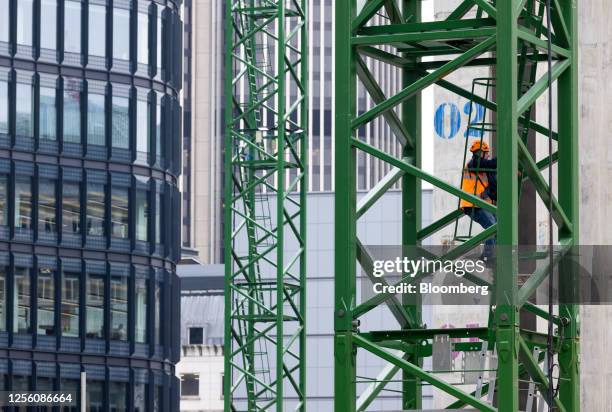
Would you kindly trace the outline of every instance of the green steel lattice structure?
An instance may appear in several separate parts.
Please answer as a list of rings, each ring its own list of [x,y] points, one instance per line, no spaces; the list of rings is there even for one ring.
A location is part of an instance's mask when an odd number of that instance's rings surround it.
[[[226,5],[226,61],[225,84],[226,104],[225,171],[225,259],[226,275],[225,298],[225,355],[224,411],[281,411],[285,409],[305,411],[305,336],[306,222],[305,195],[307,188],[306,164],[307,160],[307,65],[306,0],[227,0]]]
[[[431,385],[457,399],[448,409],[468,407],[483,411],[517,412],[525,407],[519,404],[519,376],[534,382],[543,394],[550,387],[539,358],[532,353],[533,346],[546,346],[546,335],[521,329],[519,312],[523,309],[548,320],[549,314],[528,301],[538,286],[547,279],[548,270],[533,272],[525,283],[518,283],[518,205],[521,180],[530,180],[546,205],[551,192],[542,173],[549,166],[557,168],[556,191],[552,212],[561,246],[578,245],[578,151],[577,0],[552,0],[552,77],[559,96],[553,104],[557,114],[555,166],[544,159],[536,162],[525,144],[532,130],[538,139],[547,139],[548,127],[533,121],[530,112],[537,99],[549,89],[547,77],[535,78],[535,70],[525,77],[525,68],[547,58],[547,43],[542,0],[457,0],[455,10],[443,21],[421,22],[420,0],[364,0],[344,0],[336,3],[335,200],[335,295],[334,316],[335,338],[335,412],[365,411],[401,370],[403,410],[416,410],[422,408],[422,385]],[[372,258],[356,234],[358,218],[397,182],[402,187],[402,245],[414,245],[454,222],[462,213],[456,210],[425,228],[420,227],[421,181],[496,213],[498,224],[456,245],[445,257],[458,257],[478,246],[488,237],[497,236],[499,247],[495,281],[496,307],[490,308],[489,328],[431,330],[422,324],[419,301],[400,301],[389,295],[378,295],[366,301],[358,301],[356,274],[360,267],[367,272]],[[420,91],[435,84],[481,105],[496,113],[499,201],[493,206],[423,171],[420,162]],[[454,345],[454,350],[480,350],[485,342],[497,351],[497,380],[494,388],[483,387],[480,396],[465,391],[423,368],[423,359],[431,356],[433,336],[444,333],[453,338],[479,338],[477,345]],[[553,400],[555,411],[579,412],[579,322],[577,305],[561,304],[553,319],[562,334],[553,338],[560,373],[558,396]],[[482,98],[444,78],[468,66],[495,67],[495,98]],[[390,164],[392,170],[358,204],[356,190],[357,154],[361,152]],[[403,147],[402,156],[395,156],[360,138],[357,130],[382,117]],[[390,365],[361,393],[357,392],[358,353],[362,350],[382,359]],[[367,59],[373,59],[401,71],[403,79],[401,91],[385,97],[380,80],[368,68]],[[373,331],[358,322],[369,310],[387,304],[398,323],[397,330]],[[375,105],[367,111],[357,111],[358,83],[367,91]],[[572,274],[561,269],[560,294],[572,290]],[[496,402],[488,402],[485,393],[495,389]],[[437,56],[436,61],[420,61],[424,56]],[[522,170],[522,179],[517,178],[517,170]]]

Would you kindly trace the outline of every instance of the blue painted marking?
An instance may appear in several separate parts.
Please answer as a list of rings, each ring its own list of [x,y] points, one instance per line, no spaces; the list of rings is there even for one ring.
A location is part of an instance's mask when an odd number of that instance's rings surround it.
[[[434,126],[436,133],[440,138],[447,139],[453,139],[461,127],[461,115],[459,110],[455,104],[451,103],[444,103],[439,105],[435,112],[434,121]],[[445,132],[445,119],[447,111],[446,109],[447,105],[449,109],[449,123],[450,127],[448,133]]]
[[[463,111],[468,117],[469,125],[475,125],[483,121],[484,119],[485,108],[481,105],[474,102],[472,106],[471,120],[469,119],[470,115],[470,102],[468,101],[464,106]],[[481,138],[483,134],[477,125],[478,129],[468,127],[464,134],[465,137],[472,137]]]

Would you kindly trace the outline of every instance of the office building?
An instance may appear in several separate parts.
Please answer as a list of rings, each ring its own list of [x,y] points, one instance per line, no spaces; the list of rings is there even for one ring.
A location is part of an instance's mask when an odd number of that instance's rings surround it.
[[[178,281],[174,268],[179,256],[180,232],[178,228],[180,196],[176,183],[180,172],[180,109],[182,24],[177,1],[130,1],[14,0],[0,3],[0,390],[57,390],[81,393],[80,380],[85,372],[86,399],[78,398],[74,411],[84,402],[88,411],[177,411],[179,382],[174,377],[174,365],[178,358],[178,339],[173,325],[178,325]]]

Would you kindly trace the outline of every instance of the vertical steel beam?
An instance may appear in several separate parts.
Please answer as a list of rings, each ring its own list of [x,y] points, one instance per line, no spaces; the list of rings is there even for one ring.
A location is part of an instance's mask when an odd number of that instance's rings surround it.
[[[518,244],[518,182],[516,175],[518,168],[518,148],[517,83],[518,76],[517,69],[517,1],[513,0],[497,1],[497,47],[496,56],[497,94],[498,194],[497,214],[498,224],[498,255],[495,280],[497,307],[495,311],[496,343],[499,358],[498,363],[498,406],[500,412],[516,412],[518,408],[518,352],[519,318],[516,304],[517,292],[517,278],[518,262],[515,248]]]
[[[285,155],[286,115],[285,103],[286,99],[286,67],[285,63],[286,55],[285,17],[286,9],[286,2],[281,0],[277,5],[277,30],[278,46],[276,60],[278,77],[277,92],[278,103],[277,108],[278,117],[277,162],[277,172],[276,177],[279,194],[276,198],[276,215],[280,222],[284,219],[285,201],[284,193],[286,185]],[[285,350],[284,341],[284,304],[280,303],[284,301],[285,285],[285,275],[284,224],[280,223],[277,225],[276,264],[276,300],[277,304],[276,317],[276,367],[283,367]],[[282,412],[284,404],[284,382],[282,378],[284,371],[276,370],[276,412]]]
[[[356,112],[356,74],[354,50],[351,44],[351,26],[356,14],[357,0],[349,0],[336,9],[336,24],[335,51],[336,55],[335,124],[335,262],[334,345],[335,364],[334,369],[334,408],[335,412],[356,412],[356,356],[352,341],[353,319],[352,310],[355,304],[356,290],[356,178],[356,153],[351,144],[353,133],[351,122]]]
[[[232,238],[232,215],[229,211],[227,205],[233,194],[232,184],[227,181],[232,174],[232,153],[233,139],[231,134],[232,126],[226,121],[224,141],[224,172],[226,181],[224,185],[224,212],[223,216],[224,260],[224,275],[225,279],[224,290],[224,372],[223,379],[224,411],[231,411],[232,405],[232,366],[231,357],[227,353],[233,347],[231,330],[232,294],[230,279],[233,275],[232,258],[232,242],[228,240]],[[232,25],[230,24],[232,11],[232,1],[226,0],[224,9],[226,22],[224,29],[225,53],[224,64],[225,118],[233,116],[233,95],[232,91],[233,69],[233,62],[231,51],[234,47],[234,39]]]
[[[402,244],[408,250],[419,244],[418,233],[421,227],[422,213],[422,193],[421,180],[410,174],[405,174],[402,178]],[[409,160],[413,166],[421,169],[421,92],[419,92],[402,104],[402,120],[407,131],[413,138],[413,145],[405,144],[403,148],[403,157]],[[402,370],[403,382],[403,409],[422,409],[422,384],[421,380],[409,374],[406,370]],[[422,316],[421,300],[418,294],[411,295],[403,294],[403,303],[410,317],[418,324],[414,325],[406,325],[405,328],[420,327]],[[421,1],[402,0],[402,8],[404,16],[404,20],[413,23],[421,22]],[[406,88],[419,79],[418,73],[413,69],[402,69],[402,89]],[[414,350],[412,355],[407,355],[405,359],[416,366],[422,366],[422,359],[418,356],[418,351]],[[415,64],[420,59],[412,59]]]
[[[577,0],[559,0],[562,11],[561,16],[565,21],[570,33],[569,46],[571,53],[571,66],[558,78],[558,150],[559,154],[558,167],[558,184],[559,202],[572,224],[572,232],[560,231],[559,238],[566,240],[570,238],[573,245],[579,245],[579,183],[578,179],[579,167],[578,94],[578,49]],[[568,324],[563,328],[564,340],[559,354],[560,376],[559,397],[567,411],[580,412],[579,353],[579,308],[571,295],[578,281],[572,265],[561,265],[560,270],[559,294],[570,300],[569,304],[559,304],[559,316],[568,320]]]
[[[301,209],[299,226],[304,249],[299,269],[300,287],[300,309],[302,316],[302,328],[299,339],[299,350],[301,354],[301,362],[299,375],[300,381],[300,390],[305,398],[306,392],[307,338],[306,322],[307,316],[307,297],[306,293],[307,275],[307,271],[306,248],[308,243],[307,234],[307,195],[309,184],[307,167],[304,168],[299,184],[299,193]],[[308,0],[301,0],[300,4],[305,17],[300,36],[303,63],[302,61],[300,73],[304,90],[309,90],[308,73],[308,60],[309,53],[308,30],[309,24],[307,24],[309,13],[308,4]],[[306,166],[309,158],[308,133],[305,133],[300,143],[300,153],[302,164]],[[309,125],[308,115],[309,109],[307,104],[302,104],[301,110],[299,114],[300,118],[300,124],[305,125]],[[306,401],[304,398],[298,412],[306,412]]]
[[[225,91],[226,100],[225,191],[225,348],[224,410],[274,411],[281,412],[290,404],[294,410],[305,412],[306,376],[305,354],[306,342],[305,313],[306,257],[307,125],[307,45],[306,0],[232,0],[226,2],[226,46]],[[288,245],[292,243],[299,245],[296,251]]]

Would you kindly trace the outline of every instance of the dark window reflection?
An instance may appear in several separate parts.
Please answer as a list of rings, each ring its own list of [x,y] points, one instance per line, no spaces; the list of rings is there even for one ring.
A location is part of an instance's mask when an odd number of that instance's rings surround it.
[[[40,335],[55,335],[55,272],[51,268],[45,267],[39,268],[37,283],[37,323],[38,321],[37,332]]]
[[[110,382],[110,412],[123,412],[127,411],[127,406],[128,402],[127,395],[127,383],[123,382]]]
[[[63,233],[72,233],[76,234],[80,233],[80,188],[79,183],[73,182],[63,182],[62,217]]]
[[[111,191],[111,195],[112,199],[111,204],[111,232],[113,237],[120,238],[128,238],[128,227],[129,209],[128,196],[129,192],[127,188],[113,187]]]
[[[32,206],[31,177],[16,177],[15,188],[15,227],[23,229],[31,229]]]
[[[105,196],[104,192],[105,186],[102,184],[92,183],[88,183],[87,188],[87,235],[104,236],[105,233],[104,228],[105,202]]]
[[[79,337],[79,298],[80,274],[78,273],[64,272],[62,279],[62,284],[61,319],[62,335],[69,337]]]
[[[49,179],[40,179],[39,184],[38,225],[38,230],[41,232],[52,233],[56,233],[56,181]]]
[[[128,308],[128,278],[124,276],[112,276],[111,279],[110,311],[111,321],[111,339],[116,340],[127,340],[127,325],[128,318],[127,314]]]
[[[86,332],[88,338],[104,338],[104,298],[105,294],[104,289],[104,277],[100,275],[89,275],[87,283],[86,318]]]
[[[78,396],[79,390],[79,381],[76,379],[60,379],[60,390],[64,392],[70,392],[73,397]],[[61,408],[61,412],[77,412],[78,408],[75,406],[68,406]]]
[[[104,382],[100,381],[93,381],[88,380],[86,385],[87,391],[87,412],[104,412],[103,404],[104,406]]]
[[[199,397],[199,374],[181,374],[181,382],[180,387],[181,393],[181,397]]]
[[[31,315],[30,299],[31,293],[30,284],[30,268],[16,267],[14,275],[15,284],[14,293],[14,304],[13,311],[15,318],[13,328],[13,332],[18,333],[31,333],[30,325]]]

